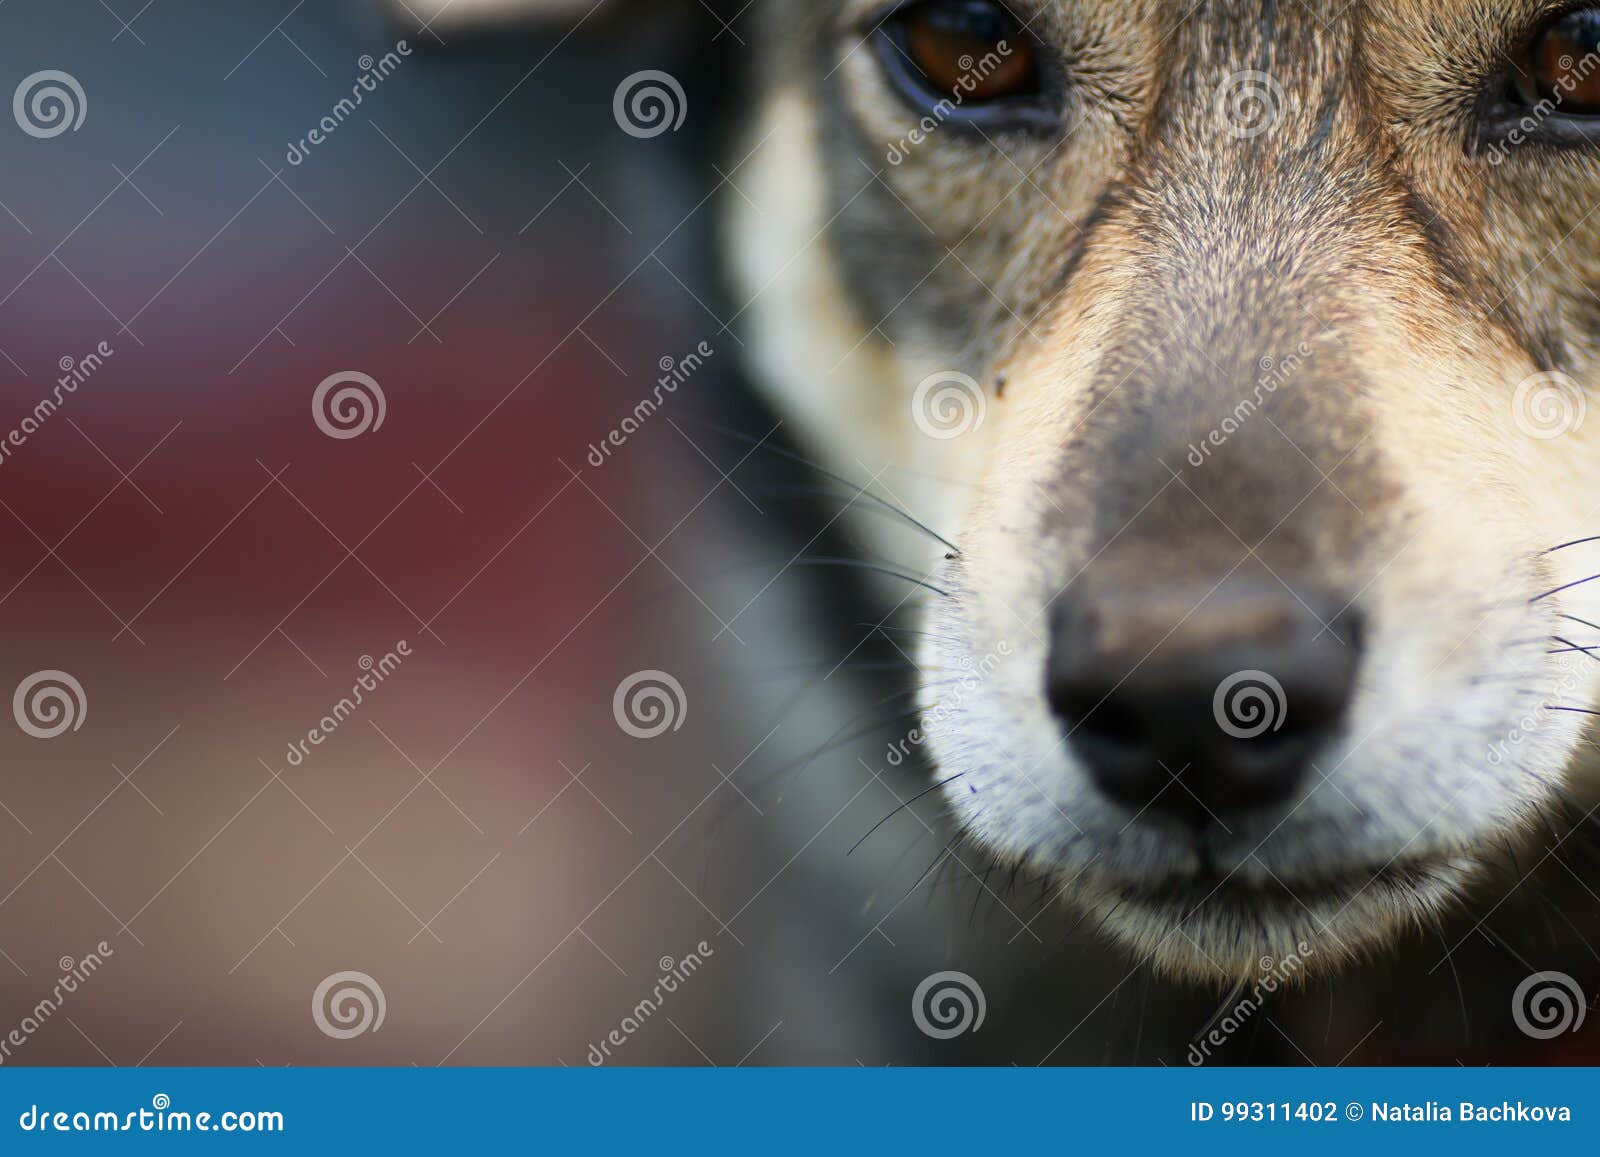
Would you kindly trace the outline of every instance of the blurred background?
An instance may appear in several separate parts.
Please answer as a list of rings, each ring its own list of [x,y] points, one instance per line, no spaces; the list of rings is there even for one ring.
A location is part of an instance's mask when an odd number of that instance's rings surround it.
[[[881,834],[906,871],[828,893],[850,846],[899,801],[843,751],[794,789],[793,768],[851,717],[803,695],[853,648],[799,627],[810,583],[765,495],[750,452],[775,426],[727,384],[739,356],[710,277],[712,116],[652,142],[622,134],[611,110],[618,82],[646,66],[680,75],[693,108],[717,108],[722,82],[696,66],[716,29],[695,19],[621,27],[606,13],[576,33],[558,11],[521,22],[515,3],[123,3],[16,0],[0,10],[6,91],[44,69],[69,74],[82,89],[83,123],[52,136],[0,132],[0,367],[6,431],[57,402],[0,461],[0,631],[6,692],[42,672],[73,677],[75,726],[49,739],[7,725],[0,748],[0,1034],[24,1020],[103,941],[113,954],[5,1059],[10,1063],[581,1063],[616,1029],[615,1063],[887,1062],[896,1036],[917,1048],[908,988],[878,971],[902,932],[875,926],[943,844],[917,823]],[[342,972],[364,973],[383,994],[382,1026],[342,1040],[322,1032],[311,1011],[319,983]],[[660,670],[676,726],[649,740],[624,732],[612,707],[619,685]],[[594,466],[590,451],[702,343],[710,351],[663,413]],[[341,438],[325,434],[313,396],[321,382],[351,372],[376,385],[355,387]],[[638,1008],[691,955],[704,961],[652,1014]],[[943,956],[900,961],[914,986]]]
[[[10,0],[0,8],[0,88],[19,94],[0,141],[0,687],[18,693],[0,737],[0,1059],[9,1064],[642,1064],[1178,1062],[1220,997],[1161,989],[1125,959],[1085,946],[1039,885],[997,877],[949,842],[923,768],[886,759],[910,701],[883,677],[910,646],[854,575],[796,563],[848,553],[824,528],[852,492],[801,468],[781,426],[740,385],[740,341],[715,271],[714,205],[738,188],[725,130],[739,108],[740,6],[520,4],[510,0]],[[1289,1037],[1302,1021],[1331,1059],[1407,1059],[1393,1011],[1334,1005],[1327,988],[1251,1022],[1235,1044],[1254,1059],[1304,1062]],[[669,73],[691,112],[679,130],[641,140],[612,115],[618,86],[642,69]],[[945,1039],[912,1011],[920,987],[943,972],[963,973],[984,1010],[978,1029]],[[664,376],[675,379],[658,413],[607,445]]]

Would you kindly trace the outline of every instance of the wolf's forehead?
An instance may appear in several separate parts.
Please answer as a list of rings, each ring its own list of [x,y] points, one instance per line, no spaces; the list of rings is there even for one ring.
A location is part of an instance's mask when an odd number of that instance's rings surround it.
[[[1060,63],[1063,81],[1080,96],[1084,110],[1111,109],[1124,125],[1177,114],[1186,129],[1203,127],[1217,113],[1216,84],[1224,78],[1247,76],[1261,80],[1282,103],[1276,114],[1303,124],[1329,114],[1335,104],[1356,103],[1384,123],[1440,126],[1461,119],[1516,62],[1519,51],[1543,24],[1571,7],[1571,0],[990,0],[1009,11],[1026,32]],[[830,0],[787,27],[817,33],[826,47],[801,70],[821,59],[827,66],[812,75],[834,78],[888,20],[910,7],[947,0]],[[809,37],[780,36],[774,49],[779,60],[806,54]]]
[[[1206,29],[1234,40],[1268,45],[1288,58],[1306,55],[1363,31],[1377,31],[1405,38],[1391,43],[1362,39],[1363,50],[1378,53],[1427,51],[1437,47],[1503,49],[1505,37],[1527,31],[1540,20],[1572,7],[1566,0],[994,0],[1010,11],[1037,40],[1080,47],[1087,34],[1115,33],[1127,39],[1147,34],[1143,46],[1151,56],[1171,57],[1178,29]],[[816,18],[842,31],[871,29],[875,23],[908,6],[906,0],[827,0],[815,7]]]

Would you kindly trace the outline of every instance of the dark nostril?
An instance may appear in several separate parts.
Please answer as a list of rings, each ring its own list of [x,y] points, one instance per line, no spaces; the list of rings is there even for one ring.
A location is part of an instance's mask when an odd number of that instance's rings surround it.
[[[1136,704],[1116,694],[1116,690],[1095,672],[1079,664],[1072,664],[1063,677],[1050,680],[1047,690],[1053,711],[1062,720],[1109,744],[1136,747],[1144,742],[1146,729],[1144,719]]]
[[[1359,624],[1332,600],[1299,602],[1287,593],[1226,585],[1194,609],[1178,597],[1139,597],[1126,590],[1057,617],[1045,691],[1071,745],[1104,795],[1137,812],[1151,810],[1192,823],[1225,822],[1228,815],[1284,803],[1301,788],[1313,757],[1343,726],[1361,650]]]

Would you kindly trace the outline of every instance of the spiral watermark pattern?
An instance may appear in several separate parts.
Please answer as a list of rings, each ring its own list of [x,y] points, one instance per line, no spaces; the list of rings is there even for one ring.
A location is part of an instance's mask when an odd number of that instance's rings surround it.
[[[1216,92],[1216,109],[1230,134],[1241,140],[1253,139],[1271,130],[1277,123],[1285,97],[1282,87],[1273,75],[1261,71],[1247,70],[1233,73],[1223,79]]]
[[[681,83],[668,73],[657,70],[643,70],[626,77],[615,91],[613,105],[614,119],[623,131],[638,139],[650,139],[680,129],[687,116],[687,98]]]
[[[1287,698],[1281,683],[1269,673],[1259,670],[1247,670],[1230,675],[1218,685],[1213,700],[1214,716],[1219,727],[1227,734],[1237,739],[1253,739],[1283,727],[1287,713]]]
[[[25,133],[37,139],[51,139],[69,131],[77,131],[85,121],[87,113],[87,97],[79,81],[70,74],[59,70],[50,69],[36,72],[23,79],[14,92],[13,110],[16,123]]]
[[[1533,1039],[1548,1040],[1567,1033],[1576,1033],[1583,1025],[1587,1009],[1587,1000],[1582,988],[1574,978],[1562,972],[1547,971],[1533,974],[1520,983],[1512,998],[1512,1015],[1518,1029]]]
[[[380,429],[386,416],[386,397],[379,383],[369,375],[355,371],[340,371],[323,380],[314,391],[312,402],[313,418],[319,430],[330,438],[349,440]]]
[[[970,975],[957,971],[945,971],[930,975],[917,986],[912,999],[912,1016],[919,1030],[933,1039],[947,1040],[981,1028],[986,1017],[986,999],[980,984]]]
[[[1554,440],[1581,429],[1586,417],[1587,403],[1583,390],[1573,378],[1557,370],[1534,375],[1522,381],[1516,389],[1513,402],[1513,418],[1519,430],[1531,438],[1543,441]]]
[[[952,440],[981,429],[986,416],[987,404],[983,389],[974,378],[958,371],[942,371],[925,378],[915,389],[912,400],[912,417],[919,430],[931,438],[942,440]]]
[[[380,1030],[386,1015],[386,1000],[382,988],[371,975],[357,971],[343,971],[332,974],[317,985],[312,998],[312,1017],[319,1030],[331,1038],[344,1040]]]
[[[13,712],[17,724],[27,734],[38,739],[51,739],[81,728],[86,717],[87,705],[85,693],[81,683],[68,672],[57,670],[43,670],[28,676],[17,686],[13,700]]]
[[[654,739],[670,731],[678,731],[686,720],[687,700],[683,685],[671,674],[658,670],[642,670],[631,675],[619,684],[613,697],[613,713],[619,728],[635,739]]]

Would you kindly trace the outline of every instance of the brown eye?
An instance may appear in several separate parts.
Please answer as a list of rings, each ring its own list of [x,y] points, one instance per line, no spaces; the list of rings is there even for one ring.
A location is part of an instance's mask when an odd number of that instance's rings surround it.
[[[915,6],[903,17],[907,52],[928,83],[944,98],[989,101],[1031,92],[1036,85],[1032,46],[1017,23],[1000,4],[976,0],[935,0]]]
[[[1600,116],[1600,9],[1592,8],[1570,13],[1551,24],[1538,35],[1530,47],[1522,70],[1525,76],[1519,86],[1526,102],[1536,105],[1548,101],[1554,111],[1571,116]]]
[[[991,0],[925,0],[899,10],[884,26],[890,43],[885,62],[912,102],[924,108],[938,104],[943,115],[957,117],[964,111],[971,120],[985,107],[1040,97],[1042,88],[1036,43],[1002,4]]]

